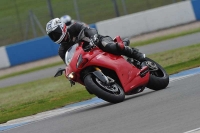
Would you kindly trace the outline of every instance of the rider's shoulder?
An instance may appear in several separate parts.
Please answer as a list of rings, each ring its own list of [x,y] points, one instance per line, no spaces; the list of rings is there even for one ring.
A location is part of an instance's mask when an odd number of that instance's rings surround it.
[[[67,27],[70,29],[76,28],[82,26],[82,24],[78,22],[75,22],[73,23],[69,26]]]

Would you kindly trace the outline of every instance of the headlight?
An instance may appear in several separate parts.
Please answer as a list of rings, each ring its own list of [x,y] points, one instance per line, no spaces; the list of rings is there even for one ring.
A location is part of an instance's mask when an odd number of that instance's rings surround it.
[[[67,77],[69,80],[76,81],[76,74],[73,72],[71,72]]]

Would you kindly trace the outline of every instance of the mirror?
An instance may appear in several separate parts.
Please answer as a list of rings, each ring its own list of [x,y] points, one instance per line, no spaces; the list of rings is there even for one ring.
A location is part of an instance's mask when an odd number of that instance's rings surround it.
[[[65,72],[65,69],[61,68],[59,68],[54,76],[55,77],[61,76],[64,70]]]

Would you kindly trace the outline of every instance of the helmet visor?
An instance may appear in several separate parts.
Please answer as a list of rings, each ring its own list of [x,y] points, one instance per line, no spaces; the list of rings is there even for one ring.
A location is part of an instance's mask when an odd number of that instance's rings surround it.
[[[71,25],[71,21],[69,21],[65,23],[67,26]]]
[[[56,29],[48,34],[52,41],[53,40],[55,42],[59,40],[60,39],[62,35],[62,31],[59,25]]]

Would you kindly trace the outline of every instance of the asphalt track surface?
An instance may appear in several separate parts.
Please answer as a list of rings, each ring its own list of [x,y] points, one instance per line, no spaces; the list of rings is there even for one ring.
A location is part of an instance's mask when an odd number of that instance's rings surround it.
[[[147,55],[150,54],[160,52],[186,46],[194,44],[200,43],[200,33],[196,33],[194,34],[188,35],[172,39],[160,42],[153,44],[140,47],[138,47],[139,50]],[[1,80],[0,81],[0,88],[2,88],[8,86],[14,85],[27,82],[33,81],[49,77],[53,77],[56,72],[58,68],[63,68],[66,66],[64,65],[60,65],[62,66],[58,66],[42,70],[39,71],[26,74]]]
[[[199,99],[200,91],[199,84],[200,74],[200,69],[199,74],[182,78],[171,80],[169,85],[166,89],[159,91],[153,91],[148,89],[144,92],[139,94],[127,97],[123,102],[116,104],[112,104],[105,102],[85,108],[81,108],[73,111],[66,112],[56,116],[41,120],[32,122],[6,131],[1,131],[4,133],[185,133],[192,130],[200,127],[200,117],[199,113],[200,107],[200,97]]]

